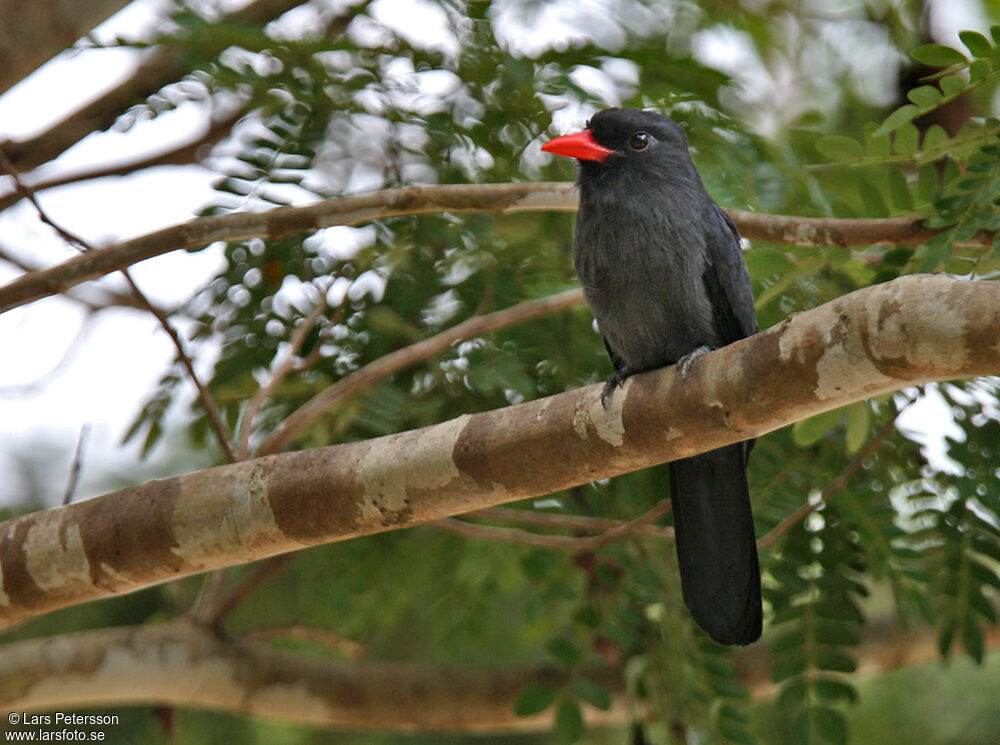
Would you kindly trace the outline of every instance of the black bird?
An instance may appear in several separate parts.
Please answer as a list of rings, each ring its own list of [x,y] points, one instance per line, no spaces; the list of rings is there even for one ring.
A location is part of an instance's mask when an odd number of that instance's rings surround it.
[[[595,114],[583,131],[555,138],[544,145],[541,150],[578,159],[580,202],[574,242],[574,263],[614,368],[602,395],[603,401],[630,375],[676,363],[683,378],[697,356],[753,334],[758,330],[750,281],[742,256],[738,231],[727,214],[709,196],[689,155],[686,135],[676,123],[658,112],[613,107]],[[761,637],[762,619],[760,577],[746,471],[750,440],[668,464],[677,551],[684,600],[696,623],[720,644],[749,644]]]

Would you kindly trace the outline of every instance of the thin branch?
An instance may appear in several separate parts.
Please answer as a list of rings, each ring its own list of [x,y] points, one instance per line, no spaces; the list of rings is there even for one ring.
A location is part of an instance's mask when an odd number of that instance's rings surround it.
[[[224,602],[228,592],[229,582],[229,568],[222,568],[208,573],[186,615],[198,624],[208,628],[214,628],[215,624],[216,610],[220,604]]]
[[[264,627],[242,632],[239,637],[240,642],[252,642],[260,640],[283,639],[288,639],[305,642],[325,647],[337,653],[354,660],[362,659],[366,654],[366,649],[363,645],[343,637],[327,629],[318,628],[299,624]]]
[[[576,543],[581,539],[565,536],[540,534],[520,529],[478,524],[454,518],[445,518],[432,524],[434,527],[464,536],[504,541],[546,548],[554,548],[568,550],[585,550]]]
[[[897,410],[889,420],[885,423],[847,466],[824,488],[816,499],[807,502],[794,511],[757,541],[758,548],[766,548],[772,545],[777,539],[818,509],[834,494],[844,487],[849,479],[878,448],[888,435],[895,431],[895,423],[900,414],[918,399],[912,398]]]
[[[200,380],[194,369],[193,361],[187,352],[182,339],[167,317],[166,313],[154,305],[142,291],[132,277],[127,268],[121,268],[121,272],[139,305],[154,316],[171,340],[176,350],[178,358],[197,390],[199,398],[228,461],[234,462],[237,458],[230,435],[213,398]],[[20,174],[7,157],[4,151],[0,148],[0,167],[13,179],[16,189],[31,203],[40,219],[54,230],[63,239],[83,252],[80,256],[86,256],[94,252],[94,248],[84,239],[66,229],[51,218],[40,204],[32,188],[24,184]]]
[[[90,425],[85,423],[80,430],[76,447],[62,504],[66,505],[71,502],[76,489],[81,471],[86,441],[89,433]]]
[[[475,537],[482,537],[543,547],[569,550],[578,552],[592,550],[629,537],[634,534],[649,534],[645,532],[660,518],[670,511],[670,499],[664,499],[653,508],[634,520],[625,522],[610,520],[601,522],[614,524],[599,535],[584,537],[576,537],[553,535],[544,535],[519,529],[478,524],[452,518],[436,521],[433,525],[452,532]],[[657,537],[673,538],[673,529],[660,526],[657,530]],[[587,527],[593,529],[593,524],[589,523]]]
[[[233,241],[254,238],[275,238],[296,233],[309,233],[335,225],[357,225],[396,216],[448,212],[479,212],[508,213],[530,211],[576,211],[577,197],[570,182],[414,186],[384,190],[368,194],[334,198],[302,206],[284,207],[262,212],[244,212],[200,218],[100,249],[38,272],[29,273],[0,288],[0,312],[51,295],[141,261],[170,251],[203,246],[215,241]],[[867,245],[882,243],[918,246],[944,230],[924,228],[919,221],[906,218],[878,219],[815,218],[758,214],[731,209],[730,213],[745,238],[800,246]],[[963,245],[984,247],[992,245],[993,234],[979,233]]]
[[[232,463],[239,460],[232,438],[214,398],[201,381],[194,368],[194,364],[178,332],[170,322],[165,312],[151,302],[139,288],[128,270],[121,270],[134,295],[141,305],[156,318],[173,343],[177,353],[177,357],[197,391],[199,400],[227,460]]]
[[[499,507],[484,509],[462,515],[463,519],[480,519],[499,520],[546,528],[580,530],[590,532],[602,532],[616,528],[625,523],[619,520],[581,515],[545,512],[523,509]],[[634,532],[639,535],[665,539],[673,539],[673,528],[651,525],[634,525]]]
[[[258,456],[280,451],[300,432],[342,400],[402,369],[423,361],[447,349],[457,342],[552,313],[582,302],[582,291],[570,290],[556,295],[529,301],[483,316],[475,316],[433,336],[390,353],[349,374],[313,397],[290,415],[268,436],[256,451]]]

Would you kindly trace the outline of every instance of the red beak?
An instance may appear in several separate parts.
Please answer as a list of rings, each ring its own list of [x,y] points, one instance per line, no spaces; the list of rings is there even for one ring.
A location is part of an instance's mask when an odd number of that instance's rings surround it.
[[[590,129],[578,132],[557,137],[542,145],[541,150],[555,154],[578,159],[602,162],[616,152],[599,144],[594,138]]]

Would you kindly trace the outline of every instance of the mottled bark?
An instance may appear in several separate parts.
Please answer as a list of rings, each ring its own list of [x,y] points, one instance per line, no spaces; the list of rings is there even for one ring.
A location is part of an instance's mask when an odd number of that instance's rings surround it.
[[[284,652],[262,644],[227,640],[185,620],[167,624],[72,633],[50,638],[16,642],[0,647],[0,708],[9,711],[63,711],[89,707],[117,708],[129,705],[187,706],[329,728],[426,732],[500,733],[543,731],[551,726],[552,709],[530,717],[516,717],[513,705],[522,686],[531,681],[558,687],[566,682],[566,670],[542,667],[498,668],[448,667],[359,660],[340,662]],[[884,623],[867,630],[857,651],[859,675],[871,675],[932,660],[938,655],[934,634],[928,630],[905,634]],[[591,726],[628,724],[632,709],[625,697],[623,674],[618,668],[602,667],[585,671],[611,693],[611,706],[606,712],[584,705],[582,714]],[[773,662],[764,645],[738,650],[735,659],[741,679],[757,700],[772,697],[778,687],[769,681]],[[987,648],[996,648],[1000,641],[1000,628],[985,628]]]
[[[93,631],[10,644],[0,648],[0,708],[10,711],[62,711],[80,707],[143,704],[192,706],[326,727],[413,731],[505,732],[541,730],[551,726],[551,713],[517,718],[513,706],[521,686],[534,680],[558,687],[566,682],[566,671],[554,668],[483,669],[465,666],[449,668],[403,663],[337,662],[279,651],[265,645],[226,641],[196,625],[184,621],[161,625]],[[624,721],[621,671],[603,667],[592,674],[618,696],[609,712],[585,707],[586,718],[593,724]]]
[[[336,225],[356,225],[394,216],[446,212],[473,212],[576,211],[578,198],[569,182],[421,186],[398,188],[361,195],[336,198],[304,206],[279,208],[269,211],[231,214],[197,219],[74,257],[56,266],[24,275],[0,288],[0,312],[64,291],[80,283],[100,277],[143,260],[175,250],[195,248],[218,240],[235,241],[256,237],[274,238],[297,233],[306,233]],[[745,238],[803,246],[894,244],[918,245],[939,232],[908,219],[843,219],[764,215],[733,210],[729,212]],[[967,245],[992,246],[992,235],[980,234],[969,241]]]
[[[93,500],[16,518],[0,525],[0,624],[4,625],[92,599],[133,591],[160,582],[328,542],[415,525],[494,505],[542,495],[759,436],[800,419],[871,396],[930,381],[1000,373],[1000,284],[918,275],[859,290],[699,359],[683,382],[671,367],[630,378],[605,409],[600,403],[600,385],[376,439],[266,457],[142,484]]]

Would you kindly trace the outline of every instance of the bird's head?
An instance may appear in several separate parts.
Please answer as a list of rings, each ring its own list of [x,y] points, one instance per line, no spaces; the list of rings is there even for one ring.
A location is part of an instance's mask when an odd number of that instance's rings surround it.
[[[698,179],[688,151],[688,142],[684,131],[669,118],[657,112],[627,108],[611,108],[599,112],[593,116],[582,131],[554,138],[541,146],[543,151],[578,159],[581,169],[581,184],[592,178],[598,180],[612,179],[619,175],[639,180],[646,176],[662,181]]]

